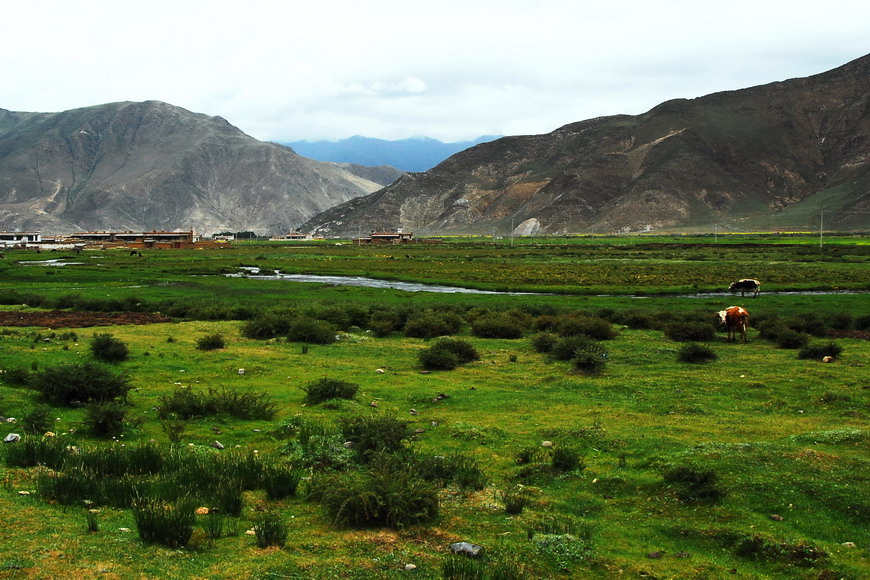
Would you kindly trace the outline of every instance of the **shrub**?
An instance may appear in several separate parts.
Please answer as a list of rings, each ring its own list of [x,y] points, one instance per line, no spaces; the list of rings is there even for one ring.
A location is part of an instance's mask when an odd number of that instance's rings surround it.
[[[12,386],[23,386],[27,385],[30,378],[30,371],[23,367],[12,367],[3,369],[0,374],[0,378],[4,384]]]
[[[870,313],[865,315],[860,315],[855,317],[853,321],[853,325],[855,329],[861,331],[870,330]]]
[[[126,344],[120,340],[107,333],[96,333],[93,337],[90,343],[90,349],[94,357],[105,362],[117,362],[127,359],[129,355],[129,350]]]
[[[54,424],[50,407],[46,405],[38,405],[22,417],[23,429],[25,433],[32,434],[41,434],[51,430]]]
[[[314,498],[319,499],[324,510],[336,525],[355,527],[384,526],[395,528],[428,523],[438,516],[439,507],[437,491],[433,485],[414,474],[405,470],[390,469],[385,464],[368,472],[322,476],[312,486]]]
[[[679,467],[667,470],[663,475],[664,483],[673,488],[678,498],[685,503],[717,503],[725,496],[725,492],[717,486],[718,477],[714,471],[700,469],[692,467]]]
[[[600,372],[606,364],[608,354],[606,350],[597,343],[593,343],[577,349],[572,359],[572,364],[575,370],[589,374],[594,374]]]
[[[412,434],[408,421],[389,416],[362,415],[343,418],[341,422],[341,430],[345,440],[351,443],[356,454],[365,461],[380,453],[393,453],[404,449],[404,444]]]
[[[287,335],[292,324],[297,315],[294,310],[283,308],[285,309],[271,309],[263,312],[252,318],[244,323],[241,328],[241,333],[245,338],[256,339],[268,339]]]
[[[561,447],[556,447],[553,451],[551,461],[551,467],[556,471],[564,473],[577,470],[586,466],[582,464],[580,452],[577,449]]]
[[[616,332],[610,322],[601,318],[588,316],[580,314],[574,314],[558,319],[555,323],[553,329],[556,333],[562,336],[571,336],[584,335],[597,340],[610,340],[616,337]]]
[[[205,335],[196,339],[196,348],[199,350],[213,350],[225,348],[225,341],[223,335],[219,333],[214,333],[216,334]]]
[[[839,357],[842,352],[842,347],[834,342],[827,343],[821,343],[811,344],[801,349],[798,354],[798,359],[813,359],[820,360],[827,356],[834,358]]]
[[[531,495],[528,489],[522,485],[510,485],[501,490],[500,497],[504,505],[506,514],[519,515],[523,510],[531,501]]]
[[[459,331],[462,325],[462,319],[454,313],[448,312],[436,312],[428,310],[408,319],[404,328],[404,334],[409,337],[418,338],[432,338],[454,334]]]
[[[58,405],[71,405],[94,401],[103,402],[115,399],[125,399],[132,387],[129,383],[126,373],[115,373],[97,364],[90,362],[73,362],[46,368],[30,374],[28,385],[39,393],[49,402]]]
[[[531,345],[536,352],[543,353],[550,353],[559,338],[556,334],[549,332],[542,332],[532,336],[531,341]]]
[[[782,328],[774,338],[778,348],[785,349],[799,349],[805,347],[809,341],[809,336],[805,334],[796,331],[789,328]]]
[[[603,351],[603,348],[592,339],[583,335],[572,335],[563,337],[556,340],[549,353],[557,360],[570,360],[574,358],[579,351],[591,351],[598,350]]]
[[[153,498],[138,498],[133,505],[133,514],[140,538],[145,544],[159,544],[174,549],[185,546],[191,538],[195,521],[195,507],[193,502],[185,498],[174,504],[168,504]]]
[[[823,550],[812,545],[802,540],[796,543],[779,542],[757,534],[745,536],[737,540],[734,547],[736,556],[758,561],[788,564],[800,567],[812,567],[828,558],[828,554]]]
[[[459,554],[451,554],[444,557],[442,562],[441,571],[443,580],[485,580],[487,570],[485,561],[481,559],[475,559]]]
[[[628,311],[622,318],[622,323],[632,329],[638,330],[647,329],[655,329],[660,327],[660,322],[651,314],[643,312],[633,311]]]
[[[107,437],[116,436],[122,433],[124,429],[127,410],[123,404],[113,401],[107,401],[105,402],[95,402],[88,405],[86,411],[84,422],[88,430],[93,434],[97,436]]]
[[[356,395],[360,385],[351,382],[327,378],[322,378],[305,385],[303,389],[305,393],[304,402],[307,404],[316,404],[321,403],[330,399],[353,399]]]
[[[296,495],[302,472],[289,466],[283,465],[270,465],[263,468],[263,486],[265,489],[267,498],[271,500],[281,499],[285,497]]]
[[[255,419],[268,420],[272,419],[277,411],[276,403],[264,392],[244,392],[222,387],[217,389],[211,387],[204,393],[195,389],[181,388],[175,389],[171,395],[161,395],[157,409],[158,416],[162,421],[175,418],[182,419],[221,415],[225,415],[240,419],[251,420]]]
[[[419,355],[420,362],[423,367],[432,370],[449,370],[461,364],[473,361],[478,359],[479,355],[473,345],[463,339],[441,338],[436,341],[427,349],[422,350]]]
[[[70,454],[67,448],[73,446],[59,438],[25,437],[14,445],[5,446],[5,462],[8,467],[19,467],[26,468],[41,465],[53,469],[60,469]]]
[[[336,341],[336,330],[334,326],[327,322],[306,317],[301,317],[292,322],[287,332],[287,339],[294,342],[303,342],[313,344],[330,344]]]
[[[275,512],[265,512],[256,519],[253,527],[258,547],[263,548],[273,546],[284,547],[289,533],[289,528],[281,515]]]
[[[701,322],[683,321],[678,321],[669,324],[665,327],[664,332],[665,336],[671,340],[682,342],[703,342],[712,341],[715,336],[715,331],[711,324]]]
[[[705,345],[694,343],[691,343],[681,346],[678,352],[678,361],[686,363],[704,363],[717,360],[718,356],[713,349]]]
[[[518,339],[522,337],[525,332],[525,328],[520,320],[508,314],[492,314],[479,317],[472,325],[472,334],[477,337],[484,338]]]

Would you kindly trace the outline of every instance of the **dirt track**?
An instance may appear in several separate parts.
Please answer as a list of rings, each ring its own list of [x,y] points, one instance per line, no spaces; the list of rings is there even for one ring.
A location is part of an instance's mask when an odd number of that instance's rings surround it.
[[[152,313],[124,312],[90,312],[86,311],[76,312],[74,311],[54,311],[32,312],[0,311],[0,326],[36,326],[52,328],[74,328],[98,326],[162,323],[172,321],[169,317]]]

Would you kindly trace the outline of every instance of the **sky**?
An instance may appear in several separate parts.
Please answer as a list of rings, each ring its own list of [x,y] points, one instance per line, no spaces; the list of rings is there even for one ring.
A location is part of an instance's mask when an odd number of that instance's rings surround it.
[[[390,140],[424,136],[452,143],[484,135],[545,134],[569,123],[612,114],[640,114],[671,98],[690,98],[824,72],[870,53],[870,4],[867,0],[785,1],[580,0],[400,0],[152,0],[136,2],[92,0],[3,0],[0,6],[0,108],[15,111],[55,112],[118,101],[160,100],[199,113],[221,116],[254,138],[267,141],[335,140],[357,135]]]

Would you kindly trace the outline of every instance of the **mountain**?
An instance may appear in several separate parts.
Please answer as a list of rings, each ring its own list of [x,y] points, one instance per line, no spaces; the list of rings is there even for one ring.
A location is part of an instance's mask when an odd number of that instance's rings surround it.
[[[870,227],[870,54],[826,73],[692,99],[666,101],[644,114],[601,117],[571,124],[544,135],[506,137],[461,151],[427,172],[408,174],[382,190],[329,209],[306,222],[301,228],[345,236],[375,228],[398,228],[423,234],[508,232],[512,225],[521,233],[615,232],[620,230],[726,228],[745,230],[802,225],[857,227]]]
[[[56,234],[85,230],[161,230],[192,229],[207,233],[226,230],[272,234],[285,233],[309,217],[332,206],[379,189],[402,174],[393,168],[365,168],[348,164],[325,163],[301,157],[288,147],[257,141],[223,119],[194,113],[159,101],[114,103],[55,113],[31,113],[0,110],[0,229],[35,230]]]
[[[359,136],[337,141],[299,141],[283,143],[301,155],[323,161],[356,163],[361,165],[374,166],[386,165],[395,167],[407,172],[418,172],[428,170],[452,155],[480,143],[495,140],[495,136],[479,137],[471,141],[447,143],[424,137],[390,141]]]

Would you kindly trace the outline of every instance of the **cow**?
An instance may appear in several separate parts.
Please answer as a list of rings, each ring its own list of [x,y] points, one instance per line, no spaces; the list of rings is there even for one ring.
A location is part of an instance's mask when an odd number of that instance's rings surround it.
[[[739,332],[743,344],[747,342],[746,332],[748,327],[749,319],[749,312],[740,306],[731,306],[717,313],[721,324],[725,326],[727,330],[727,341],[737,340],[737,333]]]
[[[732,293],[739,290],[741,292],[741,296],[745,296],[745,292],[748,291],[753,292],[753,296],[757,297],[760,291],[761,284],[758,280],[752,279],[742,279],[735,282],[731,283],[728,290]]]

